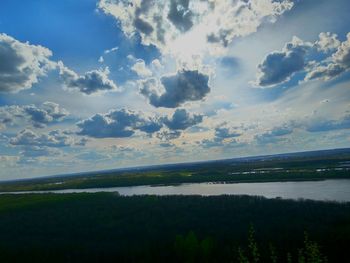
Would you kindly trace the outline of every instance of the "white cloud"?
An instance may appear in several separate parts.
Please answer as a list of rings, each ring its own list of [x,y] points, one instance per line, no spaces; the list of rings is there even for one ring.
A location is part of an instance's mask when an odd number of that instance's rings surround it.
[[[275,22],[276,18],[293,7],[293,2],[288,0],[277,1],[267,0],[229,1],[199,0],[176,0],[164,1],[160,0],[140,1],[132,1],[100,0],[97,6],[105,13],[113,16],[118,22],[124,33],[129,37],[139,34],[144,45],[154,45],[160,50],[162,54],[169,54],[174,56],[178,60],[189,62],[193,59],[193,56],[203,56],[207,53],[213,54],[222,53],[224,48],[236,38],[248,35],[256,31],[259,26],[265,21]]]
[[[24,43],[17,40],[5,34],[0,34],[0,92],[18,92],[22,90],[31,88],[33,84],[37,83],[41,76],[45,76],[48,70],[53,68],[54,64],[48,59],[52,56],[52,52],[48,49],[39,45],[32,45],[28,42]]]
[[[340,44],[340,42],[337,37],[337,34],[335,34],[328,32],[321,32],[319,35],[319,39],[315,44],[319,51],[328,52],[334,50],[338,48]]]
[[[104,91],[119,91],[117,86],[112,79],[111,81],[108,76],[110,72],[107,66],[104,70],[98,69],[100,70],[94,70],[86,72],[82,75],[78,75],[77,73],[63,65],[62,61],[57,63],[60,70],[60,75],[66,88],[71,89],[76,89],[83,93],[88,95],[99,92]]]
[[[138,59],[134,65],[131,68],[138,76],[143,77],[143,78],[152,76],[152,71],[146,67],[145,61],[141,59]]]
[[[22,124],[25,122],[32,122],[33,126],[38,128],[42,128],[49,124],[55,123],[63,120],[67,116],[69,115],[69,112],[58,104],[53,102],[46,101],[39,106],[33,105],[28,105],[20,106],[16,105],[0,107],[0,123],[6,126],[17,126]]]
[[[74,142],[73,138],[63,132],[59,130],[55,130],[48,133],[46,133],[38,134],[29,129],[25,129],[20,132],[14,137],[10,139],[10,143],[11,145],[22,146],[27,146],[50,147],[63,147],[72,145]]]
[[[347,35],[347,39],[343,42],[341,44],[338,48],[336,52],[334,53],[332,57],[334,62],[335,62],[347,69],[350,68],[350,31]]]
[[[319,63],[309,71],[305,77],[305,81],[310,80],[318,79],[327,80],[332,79],[336,77],[346,71],[350,69],[350,33],[348,33],[347,38],[343,43],[337,44],[337,48],[335,52],[329,57],[325,59]]]

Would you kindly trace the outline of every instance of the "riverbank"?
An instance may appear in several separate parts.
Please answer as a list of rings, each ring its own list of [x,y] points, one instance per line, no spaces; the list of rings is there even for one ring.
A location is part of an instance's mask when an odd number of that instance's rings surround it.
[[[206,196],[229,195],[238,195],[261,196],[268,198],[295,199],[293,200],[305,199],[325,201],[350,202],[350,179],[334,179],[332,180],[300,181],[279,182],[247,183],[195,183],[155,186],[156,185],[142,186],[120,187],[98,188],[76,189],[50,190],[42,191],[8,192],[12,194],[31,194],[36,193],[40,194],[51,193],[63,194],[74,193],[90,193],[109,192],[116,193],[123,196],[144,195],[155,195],[159,196],[176,195],[195,195]]]
[[[317,155],[310,155],[303,153],[291,155],[256,157],[225,160],[212,161],[197,163],[188,163],[157,166],[85,173],[78,174],[12,181],[0,182],[0,192],[30,191],[47,190],[76,189],[119,187],[150,185],[158,186],[161,185],[175,185],[187,183],[242,183],[273,182],[300,181],[313,181],[329,179],[350,179],[350,150],[343,152],[337,152],[332,154],[321,152]]]

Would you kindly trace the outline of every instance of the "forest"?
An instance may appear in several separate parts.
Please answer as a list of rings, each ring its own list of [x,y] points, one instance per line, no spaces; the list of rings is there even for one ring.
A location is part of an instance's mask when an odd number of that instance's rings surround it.
[[[333,262],[350,262],[350,256],[347,250],[350,242],[350,203],[322,202],[307,200],[297,200],[268,199],[261,197],[237,196],[214,196],[210,197],[194,196],[139,196],[125,197],[115,193],[82,193],[80,194],[4,194],[0,196],[0,262],[164,262]]]

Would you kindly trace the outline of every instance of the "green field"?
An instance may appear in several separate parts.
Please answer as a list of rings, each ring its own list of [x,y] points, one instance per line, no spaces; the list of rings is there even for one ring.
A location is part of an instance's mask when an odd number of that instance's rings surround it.
[[[170,196],[166,197],[148,196],[122,197],[111,193],[99,193],[95,194],[42,194],[0,195],[0,262],[186,262],[239,262],[239,247],[242,255],[252,260],[256,255],[261,259],[257,262],[287,262],[288,254],[294,262],[299,262],[300,256],[315,260],[327,257],[328,262],[349,262],[350,256],[347,250],[350,242],[350,203],[333,203],[310,201],[295,201],[243,196],[223,196],[211,197],[189,196]],[[249,238],[249,229],[253,226],[255,233],[253,238]],[[304,239],[305,230],[310,240],[305,246]],[[277,256],[277,261],[271,261],[271,255]]]

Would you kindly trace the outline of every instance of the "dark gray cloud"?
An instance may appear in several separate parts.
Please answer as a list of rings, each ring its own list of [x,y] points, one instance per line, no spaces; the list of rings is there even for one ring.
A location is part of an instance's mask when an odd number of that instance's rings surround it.
[[[276,51],[271,53],[266,56],[262,63],[258,65],[259,73],[257,84],[261,86],[271,86],[279,84],[289,80],[292,75],[304,69],[306,65],[306,56],[307,52],[311,45],[303,42],[295,37],[294,37],[292,41],[286,44],[282,51]]]
[[[141,113],[125,109],[119,109],[115,110],[111,110],[108,114],[97,114],[88,119],[82,121],[76,124],[81,129],[77,134],[97,138],[109,138],[128,137],[132,136],[135,132],[137,130],[150,134],[160,130],[162,125],[158,119],[154,117],[145,116]]]
[[[94,70],[86,72],[85,74],[80,76],[73,71],[64,66],[60,61],[58,64],[60,71],[60,75],[62,80],[67,88],[72,89],[78,89],[79,91],[88,95],[102,91],[112,91],[118,90],[117,85],[113,81],[108,78],[109,72],[108,67],[104,70]]]
[[[159,84],[156,79],[151,78],[141,82],[141,86],[140,93],[149,99],[149,103],[154,106],[158,107],[175,108],[188,101],[197,101],[202,99],[210,92],[210,88],[208,85],[209,78],[207,75],[203,74],[198,71],[183,70],[178,72],[174,75],[167,76],[163,76],[160,81],[164,90],[160,94],[159,88]]]
[[[182,132],[178,130],[162,130],[156,134],[156,137],[162,141],[167,141],[179,138],[181,136]]]
[[[167,118],[163,118],[163,122],[169,129],[174,130],[184,130],[188,128],[197,124],[201,123],[203,119],[203,115],[191,114],[184,109],[177,109],[174,113],[171,118],[165,117]]]
[[[33,84],[38,82],[38,77],[45,75],[47,70],[53,66],[49,59],[52,54],[50,50],[41,46],[31,45],[28,43],[23,43],[5,34],[0,34],[0,92],[18,92],[18,91],[31,88]]]
[[[152,33],[154,29],[153,29],[152,25],[138,17],[136,18],[135,18],[134,22],[133,22],[136,29],[145,34],[148,35]]]
[[[193,14],[191,10],[189,8],[189,0],[171,0],[170,3],[170,9],[167,17],[177,29],[183,32],[185,32],[189,30],[193,25],[193,21],[192,20]]]
[[[229,29],[222,29],[215,33],[212,33],[208,34],[207,39],[208,42],[211,43],[218,43],[225,47],[230,43],[230,38],[229,36],[233,30]]]

